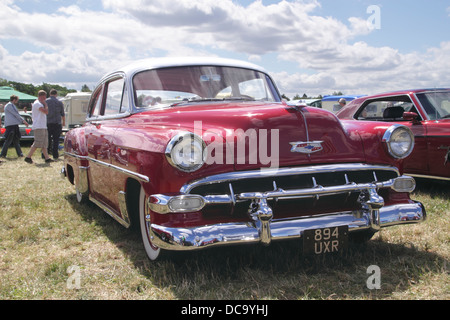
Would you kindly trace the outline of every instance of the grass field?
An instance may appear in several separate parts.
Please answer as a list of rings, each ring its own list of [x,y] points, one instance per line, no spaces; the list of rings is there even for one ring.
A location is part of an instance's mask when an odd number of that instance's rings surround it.
[[[275,243],[268,247],[253,246],[231,247],[201,251],[156,262],[150,262],[145,255],[139,236],[123,228],[92,203],[77,204],[73,186],[59,177],[62,161],[45,164],[37,153],[33,156],[35,163],[31,165],[16,157],[14,149],[10,149],[7,157],[0,165],[0,299],[177,299],[211,299],[215,300],[258,299],[296,300],[301,299],[346,299],[350,300],[369,299],[450,299],[448,264],[450,256],[449,233],[450,203],[450,183],[435,181],[419,180],[413,198],[424,203],[429,217],[423,224],[385,228],[364,246],[351,246],[347,254],[316,259],[301,256],[298,241]],[[381,272],[380,289],[369,289],[367,283],[371,275],[369,266],[377,266]]]

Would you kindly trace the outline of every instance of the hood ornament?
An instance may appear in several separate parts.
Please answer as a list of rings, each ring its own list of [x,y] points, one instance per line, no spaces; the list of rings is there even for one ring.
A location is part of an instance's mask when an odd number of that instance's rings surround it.
[[[309,141],[305,142],[289,142],[292,147],[290,151],[295,152],[309,154],[317,152],[324,150],[323,149],[322,145],[323,141]]]

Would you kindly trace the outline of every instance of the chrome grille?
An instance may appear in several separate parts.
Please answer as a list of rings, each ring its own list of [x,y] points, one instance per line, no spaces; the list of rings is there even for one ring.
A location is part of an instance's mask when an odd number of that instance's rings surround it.
[[[237,172],[218,175],[195,181],[183,187],[181,193],[198,194],[203,196],[212,195],[230,194],[230,192],[237,194],[253,192],[265,192],[280,189],[285,190],[314,188],[319,186],[326,187],[346,185],[353,183],[359,184],[379,182],[384,182],[398,177],[399,173],[397,169],[392,167],[374,166],[362,164],[347,164],[343,165],[330,165],[301,168],[281,168],[277,170]]]
[[[229,215],[246,217],[249,205],[254,199],[267,199],[269,205],[273,208],[274,214],[278,218],[296,215],[310,215],[341,210],[357,210],[361,208],[359,199],[362,190],[377,188],[382,196],[387,196],[389,191],[382,189],[390,188],[393,180],[400,176],[398,171],[395,167],[375,166],[363,164],[344,164],[342,165],[328,165],[298,168],[282,168],[275,170],[236,172],[207,177],[184,186],[181,190],[184,194],[193,194],[203,196],[209,204],[203,211],[208,215]],[[228,209],[223,208],[224,203],[229,205]]]

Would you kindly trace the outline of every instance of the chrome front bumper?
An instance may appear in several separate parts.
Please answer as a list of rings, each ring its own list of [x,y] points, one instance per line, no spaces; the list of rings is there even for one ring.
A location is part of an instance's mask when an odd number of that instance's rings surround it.
[[[269,231],[269,239],[265,239],[265,231],[260,228],[257,221],[245,223],[228,223],[189,228],[170,228],[149,223],[151,242],[162,249],[171,250],[190,250],[204,248],[212,246],[252,243],[267,243],[273,240],[280,240],[301,238],[304,230],[347,225],[350,232],[370,229],[377,231],[381,228],[395,225],[411,223],[418,223],[424,220],[426,216],[425,209],[421,203],[411,203],[383,207],[379,209],[379,215],[375,221],[370,212],[345,212],[287,219],[273,220],[268,223]]]
[[[250,171],[221,174],[194,181],[182,187],[179,194],[154,194],[149,197],[147,203],[147,228],[151,242],[162,249],[173,250],[188,250],[211,246],[244,243],[261,243],[267,245],[272,241],[294,238],[301,238],[305,230],[342,226],[348,226],[349,233],[361,230],[378,231],[383,227],[407,223],[415,223],[423,221],[426,215],[424,207],[421,203],[410,201],[394,205],[385,205],[385,201],[378,193],[380,189],[391,189],[395,192],[404,193],[412,192],[415,187],[415,180],[408,176],[401,176],[396,168],[391,167],[362,164],[340,164],[293,168],[281,168],[274,171]],[[205,207],[211,205],[225,205],[233,211],[236,205],[243,202],[249,204],[247,213],[250,220],[243,222],[222,223],[186,228],[174,228],[152,223],[150,212],[163,215],[201,211]],[[347,197],[351,194],[357,195],[358,210],[352,211],[343,211],[336,208],[336,212],[290,218],[278,218],[268,202],[298,199],[308,199],[328,201],[326,197],[337,195]],[[259,179],[267,176],[273,183],[273,189],[259,192],[251,192],[241,189],[237,191],[233,185],[244,179]],[[308,187],[284,189],[275,182],[279,176],[286,177],[294,177],[299,180],[312,179]],[[366,180],[357,182],[350,180],[363,172],[373,173],[373,178],[370,182]],[[338,183],[324,186],[319,183],[330,173]],[[220,184],[227,187],[220,190],[229,192],[208,194],[208,190],[218,191],[213,186]],[[381,175],[385,172],[393,173],[388,180],[380,180],[375,172]],[[203,195],[194,192],[197,187],[203,188]]]

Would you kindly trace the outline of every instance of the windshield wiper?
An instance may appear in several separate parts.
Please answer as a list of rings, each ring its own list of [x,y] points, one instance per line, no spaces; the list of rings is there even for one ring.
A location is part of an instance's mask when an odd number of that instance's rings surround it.
[[[249,96],[239,96],[235,97],[229,97],[222,99],[224,100],[239,101],[239,100],[250,101],[255,101],[255,99]]]
[[[441,118],[441,119],[450,118],[450,114],[448,114],[442,117]]]
[[[182,101],[171,104],[170,107],[174,107],[179,105],[182,104],[194,103],[199,102],[206,102],[235,101],[255,101],[255,99],[249,96],[237,96],[239,97],[234,97],[214,98],[197,98],[185,99]]]
[[[195,99],[190,99],[187,101],[185,102],[205,102],[218,101],[222,101],[225,99],[221,98],[193,98]]]

